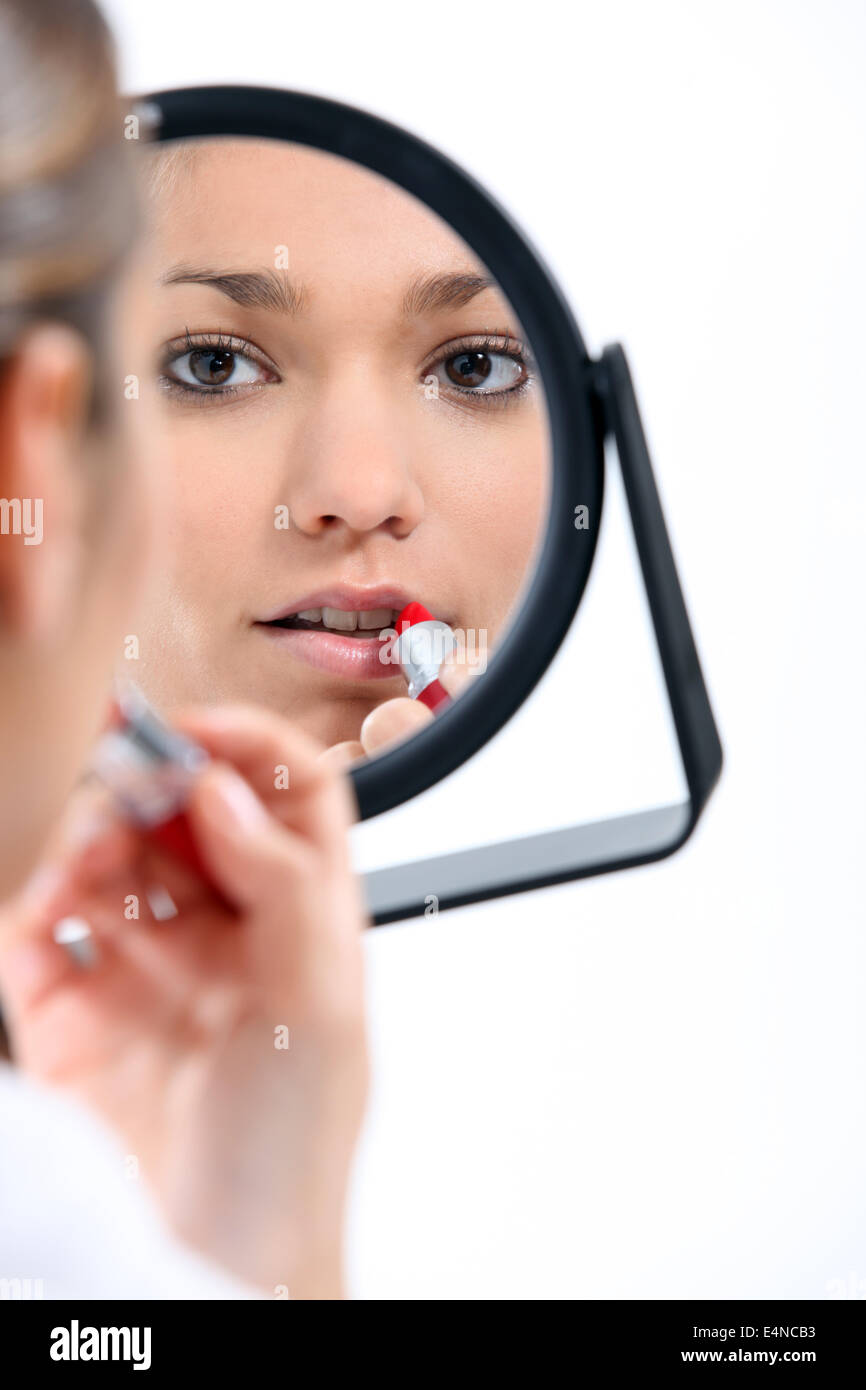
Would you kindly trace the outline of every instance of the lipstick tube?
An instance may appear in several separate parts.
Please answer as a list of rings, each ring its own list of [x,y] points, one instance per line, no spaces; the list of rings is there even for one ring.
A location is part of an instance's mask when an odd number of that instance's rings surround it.
[[[90,770],[110,792],[123,818],[201,878],[221,897],[203,862],[184,809],[194,779],[210,758],[205,749],[164,722],[133,683],[125,681],[117,684],[112,720],[98,740],[91,759]]]
[[[397,620],[393,651],[408,682],[410,698],[419,700],[434,712],[450,702],[450,696],[438,678],[441,664],[456,646],[456,640],[451,628],[443,621],[435,619],[421,603],[411,602],[402,611]]]

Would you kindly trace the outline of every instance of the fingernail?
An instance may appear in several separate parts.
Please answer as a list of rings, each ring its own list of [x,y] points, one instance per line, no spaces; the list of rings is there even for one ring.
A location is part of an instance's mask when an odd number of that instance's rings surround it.
[[[178,909],[176,904],[167,889],[161,885],[152,885],[146,891],[147,901],[154,919],[159,922],[171,920],[178,915]]]
[[[81,851],[88,848],[117,823],[106,806],[89,806],[73,816],[66,827],[65,836],[66,845],[70,850]]]
[[[449,695],[456,696],[468,682],[470,675],[468,668],[464,664],[449,658],[440,668],[439,675],[439,680]]]
[[[213,767],[207,775],[211,796],[205,804],[205,813],[209,814],[216,808],[216,819],[224,829],[247,833],[257,830],[268,821],[268,815],[261,802],[247,782],[231,769],[226,767]]]
[[[84,968],[91,968],[98,963],[98,951],[88,924],[84,919],[76,916],[69,916],[56,923],[53,932],[54,941],[63,947],[71,958]]]
[[[36,869],[21,889],[18,901],[19,907],[30,913],[34,913],[47,906],[57,894],[65,878],[63,870],[54,864],[44,864]]]

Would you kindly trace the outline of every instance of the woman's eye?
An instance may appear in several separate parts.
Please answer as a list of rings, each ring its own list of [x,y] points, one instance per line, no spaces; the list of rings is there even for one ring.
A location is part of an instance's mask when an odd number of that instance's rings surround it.
[[[510,390],[521,383],[525,375],[522,363],[505,353],[468,349],[448,357],[440,365],[447,375],[447,382],[461,389],[483,394]]]
[[[168,365],[169,378],[191,388],[199,387],[215,389],[261,383],[267,380],[267,374],[264,368],[244,354],[220,348],[199,348],[184,353],[173,359]]]

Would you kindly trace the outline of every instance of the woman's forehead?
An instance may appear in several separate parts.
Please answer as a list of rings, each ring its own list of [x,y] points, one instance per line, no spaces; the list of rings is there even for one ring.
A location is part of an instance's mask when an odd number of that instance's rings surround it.
[[[501,297],[479,260],[457,234],[422,203],[382,177],[338,157],[280,141],[212,140],[187,142],[153,154],[149,186],[156,213],[150,224],[154,277],[160,285],[203,284],[265,274],[284,283],[300,309],[311,310],[348,294],[354,302],[369,299],[369,308],[402,310],[410,302],[416,315],[459,307],[459,281],[485,281],[486,288],[473,287],[466,300],[481,292],[491,309]],[[418,293],[437,280],[447,284],[438,301],[430,293],[419,310]]]
[[[210,247],[248,260],[253,249],[285,245],[289,264],[293,252],[315,265],[319,250],[332,266],[335,261],[390,259],[395,265],[446,262],[453,268],[480,272],[481,264],[458,235],[420,201],[383,177],[338,156],[277,140],[213,139],[186,142],[151,153],[149,187],[154,231],[166,252],[183,252],[179,259],[188,258],[194,248]]]

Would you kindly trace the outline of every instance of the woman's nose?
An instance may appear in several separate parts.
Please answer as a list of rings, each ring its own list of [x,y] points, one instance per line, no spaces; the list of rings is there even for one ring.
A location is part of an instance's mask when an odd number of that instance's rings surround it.
[[[408,535],[419,524],[425,510],[422,490],[412,465],[413,453],[409,421],[384,391],[375,391],[366,380],[332,391],[329,403],[311,413],[292,467],[289,510],[295,527],[311,535],[342,526],[351,532],[366,533],[385,527],[398,538]]]

